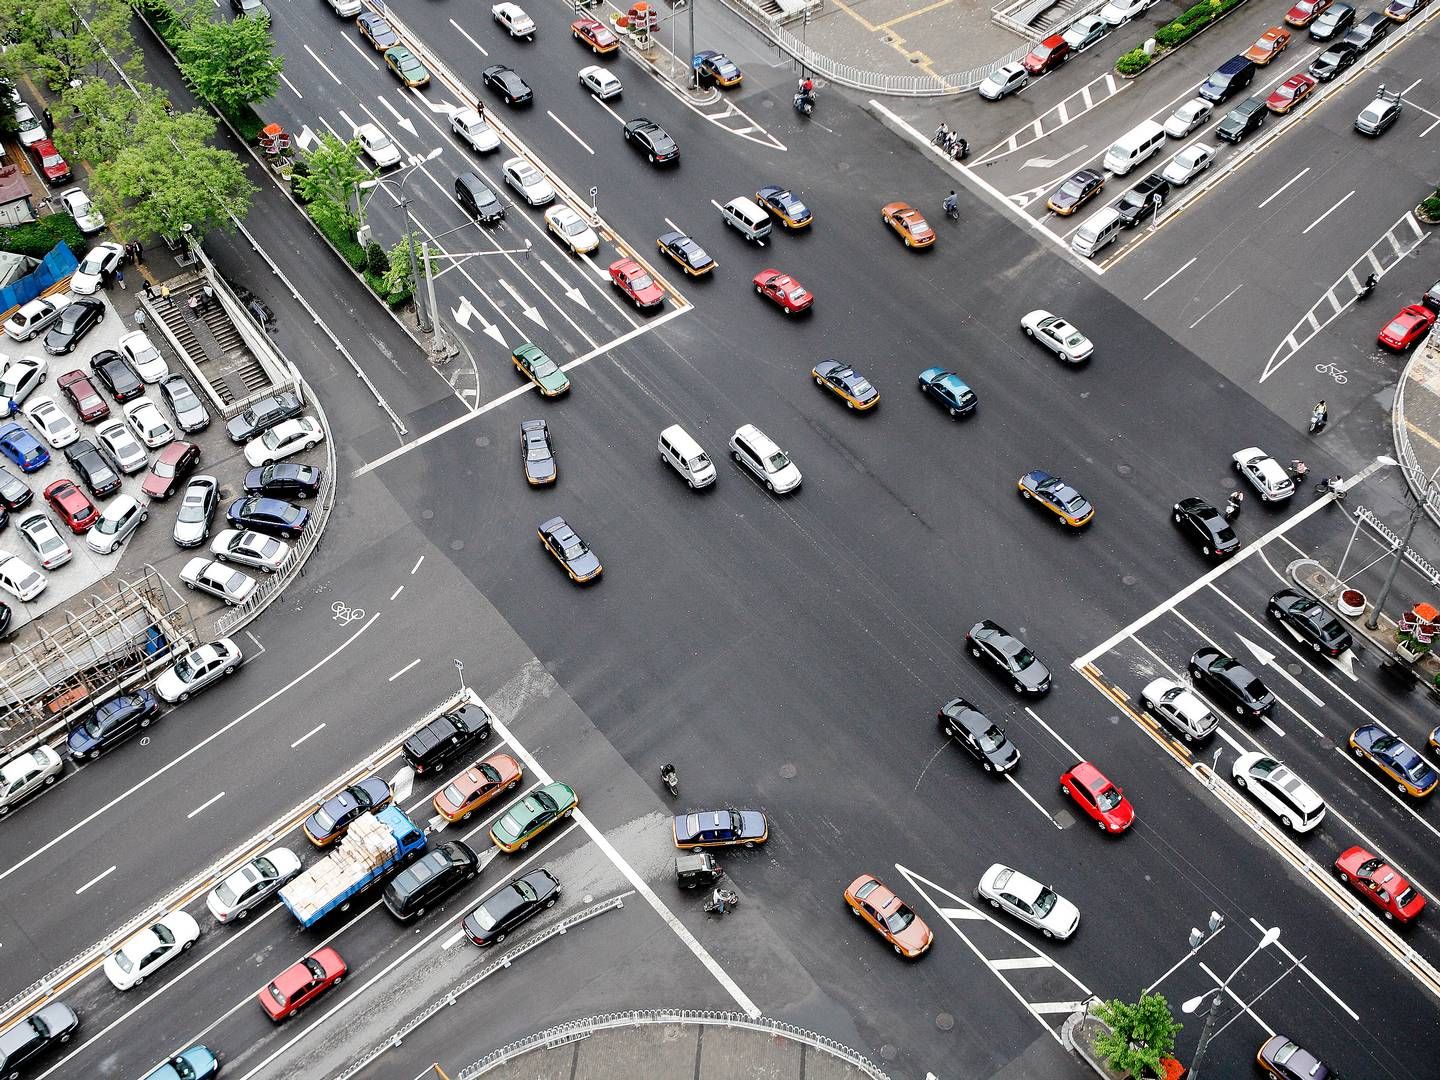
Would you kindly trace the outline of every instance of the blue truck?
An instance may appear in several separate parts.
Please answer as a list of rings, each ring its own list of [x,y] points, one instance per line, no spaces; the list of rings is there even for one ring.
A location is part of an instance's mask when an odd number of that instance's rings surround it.
[[[352,900],[382,880],[393,870],[423,853],[427,845],[427,834],[398,807],[390,805],[376,813],[363,814],[352,823],[335,850],[300,874],[280,890],[280,899],[303,926],[310,927],[332,912],[348,910]]]

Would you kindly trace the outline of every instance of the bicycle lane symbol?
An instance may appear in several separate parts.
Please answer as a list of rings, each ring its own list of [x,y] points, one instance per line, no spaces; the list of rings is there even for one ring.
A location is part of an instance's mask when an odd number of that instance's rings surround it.
[[[363,608],[349,606],[345,602],[337,600],[331,606],[332,616],[342,627],[354,621],[365,617],[365,612]]]

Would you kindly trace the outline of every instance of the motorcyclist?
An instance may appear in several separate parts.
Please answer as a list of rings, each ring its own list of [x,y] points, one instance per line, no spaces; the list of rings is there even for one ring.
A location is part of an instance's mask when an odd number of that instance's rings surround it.
[[[942,121],[932,138],[932,142],[938,145],[944,145],[950,134],[950,130],[945,122]]]
[[[1240,511],[1244,496],[1243,492],[1237,489],[1230,494],[1224,512],[1224,516],[1227,521],[1232,520]]]
[[[1378,283],[1378,275],[1372,271],[1365,280],[1360,289],[1359,295],[1361,299],[1369,296],[1374,290]]]
[[[951,190],[943,202],[943,208],[946,214],[950,216],[954,216],[958,215],[958,198],[955,190]]]
[[[1312,410],[1310,425],[1310,430],[1317,433],[1325,427],[1328,421],[1328,409],[1326,401],[1322,399],[1316,403]]]

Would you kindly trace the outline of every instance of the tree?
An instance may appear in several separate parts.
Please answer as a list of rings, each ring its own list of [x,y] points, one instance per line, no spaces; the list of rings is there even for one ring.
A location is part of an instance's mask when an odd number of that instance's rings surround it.
[[[1161,1059],[1172,1054],[1175,1046],[1176,1036],[1183,1026],[1176,1022],[1164,995],[1146,993],[1133,1006],[1115,998],[1095,1008],[1095,1015],[1110,1029],[1096,1038],[1094,1046],[1112,1068],[1139,1076],[1162,1076]]]
[[[134,133],[170,121],[165,112],[165,97],[161,91],[145,83],[136,83],[136,94],[117,91],[116,87],[102,79],[85,79],[77,86],[67,86],[61,94],[61,108],[56,109],[56,131],[52,133],[60,150],[67,158],[95,162],[110,161],[134,141]],[[200,113],[197,122],[209,125],[200,137],[207,137],[214,127],[212,120]]]
[[[328,131],[320,133],[319,144],[304,157],[306,173],[297,180],[297,187],[302,198],[308,203],[321,202],[331,205],[342,215],[349,233],[353,234],[357,220],[352,205],[360,183],[371,178],[371,172],[360,163],[359,157],[361,150],[358,140],[346,143]]]
[[[12,71],[31,71],[55,91],[84,76],[98,76],[109,70],[113,56],[128,73],[138,73],[144,62],[130,32],[132,9],[125,0],[0,0],[0,29],[13,43],[7,52],[6,61]]]
[[[413,249],[417,267],[421,260],[421,249],[416,236],[411,236],[409,244],[406,237],[402,237],[391,249],[389,253],[390,268],[382,279],[386,297],[414,292],[415,281],[411,271],[411,254]]]
[[[284,58],[275,54],[268,19],[253,16],[226,21],[197,20],[180,34],[177,51],[181,72],[202,98],[212,103],[227,115],[235,114],[244,107],[273,96],[278,89]]]

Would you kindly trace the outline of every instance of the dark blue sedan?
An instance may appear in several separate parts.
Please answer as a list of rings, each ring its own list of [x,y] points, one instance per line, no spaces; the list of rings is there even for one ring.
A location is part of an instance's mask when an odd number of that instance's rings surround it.
[[[98,706],[92,716],[71,730],[67,738],[68,749],[73,758],[97,758],[105,751],[150,725],[159,712],[159,703],[150,691],[142,689],[130,695],[117,697]]]
[[[392,802],[392,789],[380,776],[370,776],[325,800],[305,821],[304,830],[309,840],[317,846],[326,846],[338,840],[355,820],[364,813],[379,811]]]
[[[227,519],[231,527],[242,530],[247,529],[288,540],[302,532],[309,520],[309,510],[282,500],[257,496],[235,500],[227,510]]]
[[[50,461],[49,453],[45,448],[32,434],[16,423],[9,423],[0,429],[0,453],[20,467],[23,472],[30,473],[39,469]]]
[[[978,403],[977,395],[960,376],[952,371],[938,367],[932,367],[919,374],[918,381],[920,390],[946,407],[953,418],[973,413]]]

